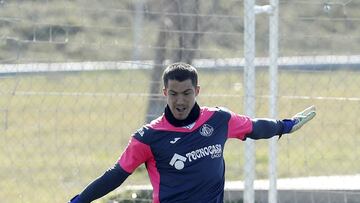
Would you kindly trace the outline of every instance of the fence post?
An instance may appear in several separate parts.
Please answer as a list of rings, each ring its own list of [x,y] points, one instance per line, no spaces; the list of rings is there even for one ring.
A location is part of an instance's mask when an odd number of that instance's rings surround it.
[[[244,70],[245,92],[244,110],[245,114],[251,117],[255,117],[255,68],[254,64],[255,54],[255,14],[254,10],[255,2],[254,0],[245,0],[244,3],[244,41],[245,65]],[[244,203],[254,203],[254,191],[255,169],[255,144],[253,140],[247,138],[245,145],[245,154],[244,177]]]
[[[272,10],[270,15],[269,22],[269,56],[270,72],[269,76],[270,86],[270,98],[269,102],[270,116],[272,118],[277,118],[278,114],[277,104],[278,88],[278,65],[277,61],[278,57],[278,0],[270,0],[271,10]],[[269,182],[268,203],[277,203],[277,139],[278,138],[274,137],[269,140]]]

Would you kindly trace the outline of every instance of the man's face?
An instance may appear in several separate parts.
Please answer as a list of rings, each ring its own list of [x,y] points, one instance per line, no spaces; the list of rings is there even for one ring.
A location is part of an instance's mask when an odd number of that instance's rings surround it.
[[[179,120],[184,120],[189,114],[191,110],[195,103],[195,97],[199,94],[200,86],[194,87],[190,79],[187,79],[187,80],[180,82],[176,80],[168,80],[167,88],[164,88],[163,91],[164,94],[167,98],[167,103],[174,117]]]

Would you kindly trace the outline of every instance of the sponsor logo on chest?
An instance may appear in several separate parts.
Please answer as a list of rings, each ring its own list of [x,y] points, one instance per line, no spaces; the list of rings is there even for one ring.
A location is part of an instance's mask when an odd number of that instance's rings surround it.
[[[173,166],[178,170],[182,170],[185,166],[185,162],[191,162],[199,160],[205,157],[209,157],[209,156],[213,159],[222,157],[222,153],[223,149],[221,144],[213,144],[215,145],[211,145],[194,150],[187,153],[183,156],[179,154],[175,153],[169,163],[169,165]]]

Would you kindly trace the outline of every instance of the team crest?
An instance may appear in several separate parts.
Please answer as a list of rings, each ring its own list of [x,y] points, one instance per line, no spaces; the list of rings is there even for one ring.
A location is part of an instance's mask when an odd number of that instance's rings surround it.
[[[203,136],[207,137],[211,136],[214,130],[214,128],[208,124],[204,124],[201,128],[200,130],[200,134]]]

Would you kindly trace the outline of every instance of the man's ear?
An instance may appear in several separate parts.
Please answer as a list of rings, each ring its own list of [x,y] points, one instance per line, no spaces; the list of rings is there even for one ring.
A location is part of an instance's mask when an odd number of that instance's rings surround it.
[[[166,96],[167,96],[167,90],[164,86],[163,91],[163,95]]]
[[[196,86],[195,91],[195,96],[199,96],[198,95],[200,91],[200,86],[198,86],[200,85]]]

